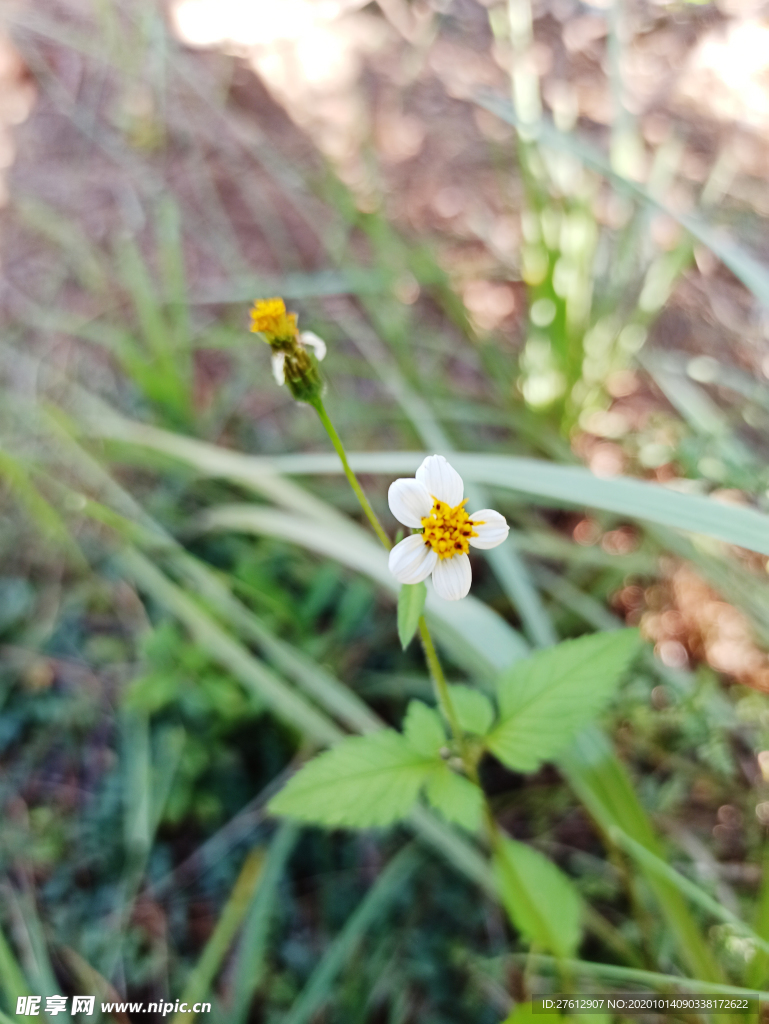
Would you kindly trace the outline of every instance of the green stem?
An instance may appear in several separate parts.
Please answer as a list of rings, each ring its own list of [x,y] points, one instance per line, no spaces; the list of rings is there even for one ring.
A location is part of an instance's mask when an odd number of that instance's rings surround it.
[[[418,626],[427,665],[434,684],[438,703],[446,716],[465,765],[466,771],[470,766],[470,760],[466,755],[466,747],[464,735],[450,697],[447,681],[424,615],[419,618]]]
[[[392,546],[389,538],[349,464],[342,441],[326,412],[322,399],[318,398],[311,403],[315,409],[341,461],[346,477],[371,525],[374,531],[386,550],[390,550]]]

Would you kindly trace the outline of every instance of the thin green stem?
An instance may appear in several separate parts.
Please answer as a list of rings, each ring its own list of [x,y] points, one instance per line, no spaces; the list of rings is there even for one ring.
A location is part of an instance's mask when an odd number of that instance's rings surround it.
[[[471,767],[470,760],[466,755],[466,745],[463,732],[451,700],[447,681],[424,615],[419,618],[418,626],[427,665],[435,687],[437,701],[444,713],[450,725],[454,738],[467,770]],[[471,765],[474,773],[475,766]]]
[[[352,469],[349,464],[343,444],[323,405],[322,399],[318,398],[311,403],[315,409],[340,459],[347,479],[378,538],[388,552],[392,546],[391,542]]]

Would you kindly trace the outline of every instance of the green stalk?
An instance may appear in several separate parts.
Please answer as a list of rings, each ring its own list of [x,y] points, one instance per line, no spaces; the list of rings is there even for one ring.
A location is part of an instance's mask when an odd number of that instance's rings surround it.
[[[371,525],[376,535],[387,551],[391,549],[392,545],[373,508],[349,464],[343,444],[325,409],[321,397],[311,402],[316,411],[339,457],[348,481]]]
[[[419,630],[426,661],[435,687],[436,695],[439,705],[446,715],[462,758],[465,769],[472,780],[478,783],[476,766],[467,755],[466,745],[461,727],[451,700],[445,675],[424,615],[419,618]]]

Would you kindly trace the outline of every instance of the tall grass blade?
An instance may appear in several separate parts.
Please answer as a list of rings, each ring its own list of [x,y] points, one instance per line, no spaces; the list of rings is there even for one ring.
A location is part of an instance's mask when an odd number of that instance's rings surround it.
[[[697,215],[680,212],[669,206],[640,184],[618,173],[600,151],[576,136],[559,131],[551,124],[543,120],[539,123],[537,137],[540,144],[567,152],[578,158],[584,165],[609,180],[617,190],[633,197],[674,219],[694,237],[713,252],[742,282],[762,304],[769,305],[769,270],[736,242],[730,238],[724,229],[711,225]],[[475,99],[479,104],[508,123],[517,127],[520,123],[510,103],[499,97],[485,96]]]
[[[740,997],[757,998],[762,1002],[769,1002],[769,992],[714,982],[710,980],[696,977],[690,978],[617,965],[573,959],[562,959],[542,954],[530,953],[528,954],[512,954],[511,959],[516,962],[525,962],[533,968],[549,968],[560,973],[564,970],[577,977],[600,978],[609,981],[629,982],[655,990],[664,991],[671,987],[679,988],[689,992]]]
[[[704,535],[769,555],[769,516],[750,508],[726,504],[704,497],[686,494],[655,484],[620,476],[608,478],[600,477],[581,467],[563,466],[532,459],[476,453],[454,453],[451,462],[465,479],[563,504],[597,508],[640,521],[646,520],[676,529]],[[359,472],[389,475],[413,473],[424,457],[424,453],[381,452],[349,454],[351,467]],[[279,456],[269,462],[275,471],[298,475],[338,472],[333,458],[325,455]]]
[[[366,932],[400,895],[409,877],[418,866],[420,858],[412,845],[402,850],[391,860],[327,950],[310,977],[302,992],[284,1017],[282,1024],[308,1024],[314,1016],[332,997],[337,977],[344,967],[350,964],[355,948]]]
[[[681,894],[697,905],[710,915],[732,926],[735,931],[748,938],[761,950],[765,953],[769,952],[769,943],[753,930],[736,914],[712,897],[697,885],[639,843],[615,825],[610,832],[611,839],[622,849],[637,861],[640,866],[648,873],[656,873],[658,877],[669,882],[677,888]]]
[[[31,994],[45,996],[57,994],[58,990],[57,982],[49,954],[49,945],[45,926],[39,915],[34,893],[30,891],[19,892],[9,886],[6,890],[11,910],[16,922],[16,935],[20,950],[20,958],[24,966],[24,973],[29,982]]]
[[[126,549],[117,556],[119,565],[130,579],[141,589],[147,592],[185,625],[197,642],[217,661],[228,669],[260,700],[266,700],[277,714],[318,743],[325,745],[337,742],[344,734],[334,724],[295,693],[223,629],[183,591],[177,587],[145,557],[134,549]]]
[[[183,549],[177,547],[168,553],[176,570],[217,614],[242,636],[259,647],[266,658],[282,673],[298,685],[329,713],[333,715],[353,731],[365,733],[381,728],[384,724],[354,692],[338,680],[326,669],[290,644],[276,636],[260,618],[233,596],[223,580],[205,565],[187,554]]]
[[[264,507],[233,505],[210,510],[199,517],[199,529],[245,532],[277,537],[315,551],[366,574],[397,598],[399,585],[388,569],[386,553],[360,528],[342,530]],[[426,615],[438,639],[454,660],[473,674],[480,672],[489,675],[524,656],[529,651],[525,641],[490,608],[472,597],[465,598],[461,604],[442,601],[428,584]]]
[[[247,855],[236,882],[198,961],[188,977],[180,999],[191,1007],[206,997],[248,909],[264,869],[265,855],[263,849],[254,849]],[[195,1019],[195,1014],[189,1010],[185,1012],[178,1011],[172,1019],[173,1024]]]
[[[762,860],[763,874],[757,902],[757,906],[754,924],[755,930],[765,941],[769,941],[769,845],[765,840]],[[746,983],[751,986],[761,987],[765,985],[769,976],[769,955],[759,950],[755,954],[746,971]]]
[[[0,985],[9,1004],[15,1007],[18,996],[25,996],[31,993],[22,969],[11,946],[2,930],[0,930]]]
[[[559,758],[559,764],[572,788],[610,841],[612,829],[617,827],[660,859],[662,852],[652,826],[632,786],[624,768],[618,760],[605,736],[595,727],[584,731],[570,749]],[[642,871],[676,940],[679,955],[694,975],[715,982],[721,982],[723,975],[677,887],[642,865]]]
[[[265,955],[268,947],[269,933],[279,895],[279,882],[299,835],[299,828],[293,823],[287,822],[280,825],[271,842],[259,883],[245,917],[234,969],[232,1010],[230,1018],[231,1024],[243,1024],[247,1019],[251,1002],[264,977],[265,969]]]
[[[167,309],[167,316],[172,334],[175,362],[188,382],[191,369],[189,359],[192,343],[192,333],[190,321],[180,214],[178,205],[167,195],[160,201],[157,214],[157,235],[159,260]]]

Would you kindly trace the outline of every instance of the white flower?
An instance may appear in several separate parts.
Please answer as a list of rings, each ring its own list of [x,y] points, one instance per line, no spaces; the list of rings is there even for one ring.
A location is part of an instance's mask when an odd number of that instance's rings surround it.
[[[318,361],[322,361],[327,353],[326,343],[312,331],[305,331],[298,334],[297,339],[298,344],[313,349]],[[285,384],[285,362],[286,354],[285,350],[272,350],[272,369],[275,380],[281,386]]]
[[[470,588],[472,576],[468,553],[470,545],[483,550],[495,547],[506,539],[509,528],[503,515],[491,509],[484,509],[469,515],[465,510],[463,481],[457,472],[441,455],[426,457],[413,478],[401,478],[391,484],[388,494],[389,507],[397,520],[406,526],[423,531],[405,538],[392,549],[389,556],[389,569],[401,584],[413,584],[423,581],[431,574],[437,594],[447,600],[458,600],[466,596]]]

